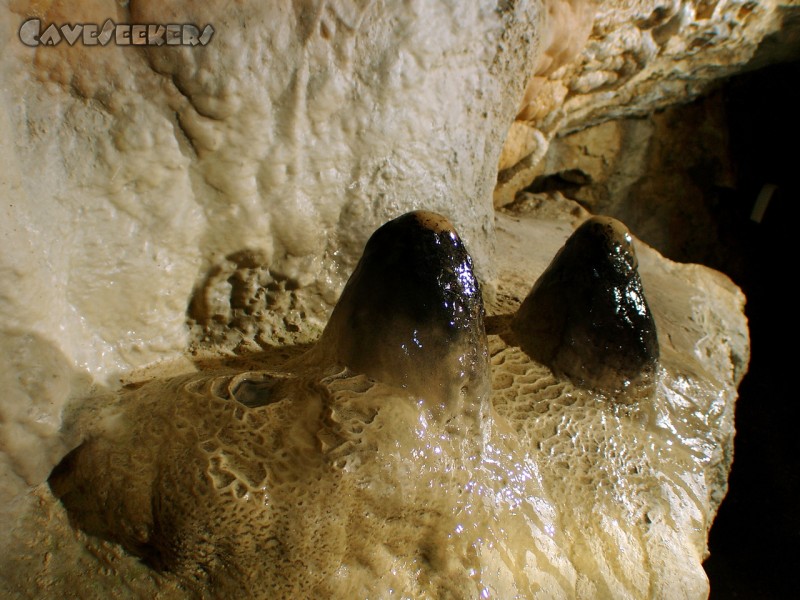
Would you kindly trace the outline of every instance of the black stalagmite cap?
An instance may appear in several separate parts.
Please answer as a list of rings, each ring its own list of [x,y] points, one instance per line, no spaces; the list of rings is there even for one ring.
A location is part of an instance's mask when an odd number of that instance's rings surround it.
[[[474,396],[470,388],[488,383],[487,346],[483,320],[484,311],[479,284],[473,272],[472,261],[451,223],[436,213],[418,211],[403,215],[383,225],[371,237],[333,312],[319,345],[337,361],[383,382],[407,388],[410,392],[443,406],[451,405],[454,397]]]
[[[513,325],[521,346],[530,356],[567,376],[579,385],[610,393],[618,393],[630,388],[650,384],[653,380],[659,359],[659,347],[655,323],[645,298],[631,236],[627,228],[617,220],[606,217],[593,217],[582,224],[571,236],[535,284],[518,311]]]

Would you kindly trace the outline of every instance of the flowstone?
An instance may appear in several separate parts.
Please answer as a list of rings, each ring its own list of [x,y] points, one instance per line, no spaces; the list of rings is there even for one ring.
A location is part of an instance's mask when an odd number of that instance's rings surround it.
[[[672,264],[637,242],[642,284],[659,332],[661,355],[652,389],[638,397],[624,399],[560,375],[527,354],[511,324],[535,276],[572,231],[571,221],[499,215],[501,275],[484,332],[482,307],[468,256],[449,222],[429,213],[411,213],[382,228],[373,237],[317,347],[305,352],[290,347],[173,378],[161,379],[85,404],[72,423],[84,440],[51,474],[50,485],[81,532],[108,540],[143,560],[137,582],[151,569],[152,593],[213,597],[243,593],[252,597],[575,598],[706,597],[709,585],[701,564],[706,552],[706,534],[724,490],[730,459],[734,390],[748,357],[740,294],[725,278],[699,266]],[[406,303],[389,304],[375,285],[408,286]],[[451,353],[443,353],[435,342],[452,331]],[[362,314],[384,335],[364,334]],[[397,269],[402,255],[413,269]],[[119,559],[113,569],[132,568]]]

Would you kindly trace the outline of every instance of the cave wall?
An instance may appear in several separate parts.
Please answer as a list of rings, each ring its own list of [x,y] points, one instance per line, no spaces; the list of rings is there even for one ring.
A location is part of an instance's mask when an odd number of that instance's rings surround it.
[[[4,232],[10,238],[4,258],[12,292],[4,306],[21,327],[30,326],[46,334],[63,328],[59,343],[75,362],[97,376],[138,366],[186,346],[185,313],[188,299],[201,273],[227,256],[245,250],[258,255],[276,273],[333,298],[342,282],[341,268],[350,267],[368,232],[396,212],[422,206],[452,214],[482,269],[488,272],[491,220],[490,196],[500,140],[524,81],[519,80],[536,54],[540,5],[528,2],[500,11],[490,3],[459,10],[445,2],[378,7],[344,2],[335,4],[291,3],[275,9],[245,4],[233,10],[142,2],[110,11],[101,3],[86,3],[73,10],[54,2],[47,10],[16,5],[4,14],[4,138],[16,142],[5,146],[3,179],[13,204]],[[15,36],[19,24],[29,13],[40,13],[44,22],[169,21],[215,24],[216,35],[207,46],[194,48],[56,47],[27,48]]]
[[[513,202],[515,194],[530,184],[537,175],[538,166],[554,137],[612,120],[645,116],[674,104],[687,102],[711,91],[719,80],[747,68],[753,68],[785,56],[788,49],[797,46],[796,2],[701,0],[620,0],[612,2],[592,3],[573,2],[553,3],[548,14],[552,37],[527,87],[501,157],[498,184],[494,192],[495,206],[501,206]]]
[[[702,95],[713,81],[755,61],[765,40],[773,39],[795,2],[640,1],[597,3],[585,1],[460,4],[453,2],[390,4],[300,2],[267,7],[241,3],[225,9],[184,3],[11,3],[3,6],[0,107],[2,219],[0,346],[11,359],[0,373],[5,396],[0,401],[3,498],[14,498],[26,485],[40,483],[71,443],[59,437],[62,410],[69,399],[103,387],[117,388],[132,370],[180,356],[188,346],[219,345],[247,350],[272,343],[304,343],[316,337],[369,233],[380,223],[409,209],[424,208],[447,214],[462,234],[484,282],[493,279],[494,205],[505,205],[538,176],[577,169],[591,176],[574,196],[594,210],[617,209],[645,239],[680,245],[683,239],[663,232],[659,203],[673,186],[686,190],[685,204],[700,215],[694,193],[730,185],[730,165],[717,153],[716,136],[652,180],[628,176],[632,162],[650,167],[662,165],[697,127],[706,134],[703,108],[684,124],[684,113],[652,111]],[[46,22],[159,21],[213,23],[216,37],[203,48],[24,47],[17,34],[20,24],[32,15]],[[702,185],[687,175],[686,166],[699,157],[707,161]],[[648,208],[637,203],[642,194],[654,201]]]
[[[727,240],[720,228],[725,223],[725,213],[739,212],[733,198],[738,179],[730,148],[724,98],[720,92],[686,105],[678,105],[643,117],[614,120],[554,139],[537,169],[538,174],[527,191],[538,193],[558,192],[581,203],[591,213],[612,215],[626,223],[645,241],[673,260],[718,265],[723,264]]]
[[[11,3],[2,9],[2,90],[0,94],[0,134],[3,140],[0,180],[3,199],[0,319],[5,353],[39,359],[4,369],[6,417],[2,445],[12,450],[12,470],[29,483],[39,481],[53,463],[38,450],[28,461],[21,449],[53,445],[66,398],[85,393],[88,384],[116,386],[131,369],[179,356],[191,342],[186,309],[201,326],[230,326],[219,306],[235,309],[242,290],[218,274],[257,263],[278,289],[273,307],[294,303],[310,325],[323,323],[368,235],[380,222],[422,206],[448,215],[460,230],[484,279],[491,279],[490,257],[493,240],[491,195],[502,141],[538,52],[542,7],[539,2],[469,4],[454,2],[369,3],[344,2],[239,3],[225,7],[182,2]],[[37,17],[43,24],[124,22],[212,24],[216,33],[206,46],[87,46],[82,44],[28,47],[17,36],[22,22]],[[297,323],[272,309],[276,324],[268,333],[292,332]],[[52,373],[58,385],[40,387],[38,381]]]

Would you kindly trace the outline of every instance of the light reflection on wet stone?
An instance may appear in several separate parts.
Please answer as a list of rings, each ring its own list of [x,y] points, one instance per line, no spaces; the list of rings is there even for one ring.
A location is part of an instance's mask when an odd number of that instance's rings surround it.
[[[616,395],[633,388],[650,389],[657,371],[659,346],[655,323],[646,301],[631,236],[626,227],[620,222],[608,217],[593,217],[582,224],[572,235],[535,284],[517,312],[514,326],[520,345],[534,359],[545,364],[583,386]]]

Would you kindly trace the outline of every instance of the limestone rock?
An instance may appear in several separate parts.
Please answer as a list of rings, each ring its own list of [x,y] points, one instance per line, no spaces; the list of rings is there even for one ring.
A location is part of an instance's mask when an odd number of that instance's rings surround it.
[[[675,260],[723,265],[728,261],[721,238],[720,223],[725,221],[724,214],[735,210],[726,200],[726,193],[738,187],[725,115],[724,95],[720,91],[694,103],[669,108],[644,118],[614,120],[555,138],[543,160],[530,173],[537,175],[530,189],[545,193],[557,191],[579,202],[592,213],[614,215],[635,230],[640,238]]]
[[[380,5],[344,0],[326,3],[300,2],[284,7],[250,2],[226,7],[183,2],[40,4],[14,3],[0,8],[1,58],[0,133],[3,139],[0,186],[3,199],[0,328],[22,336],[36,335],[48,350],[42,370],[60,373],[60,356],[77,377],[86,372],[94,384],[116,387],[133,369],[181,356],[188,345],[246,350],[282,343],[307,343],[318,334],[369,234],[382,222],[412,209],[437,210],[456,223],[484,280],[492,278],[493,211],[490,201],[503,135],[536,57],[542,7],[534,1],[499,6],[491,0],[466,7],[451,1]],[[22,24],[34,17],[47,24],[168,23],[212,24],[216,33],[205,46],[134,46],[69,44],[26,46],[18,36]],[[8,428],[36,428],[37,419],[57,421],[68,396],[85,390],[65,385],[44,402],[25,397],[15,402],[42,406],[46,416],[9,420]],[[41,480],[39,467],[19,473],[25,480]]]
[[[21,2],[2,9],[4,43],[0,133],[12,143],[3,147],[4,234],[8,241],[2,258],[9,294],[3,305],[4,320],[48,336],[67,357],[102,379],[181,352],[187,344],[186,307],[194,291],[237,253],[259,254],[275,278],[328,299],[308,317],[324,319],[371,231],[383,221],[416,208],[436,210],[451,218],[462,233],[484,278],[491,279],[492,212],[490,198],[503,136],[536,55],[541,6],[532,0],[499,8],[491,1],[465,7],[453,2],[398,4],[382,7],[344,0],[319,6],[313,2],[294,3],[290,9],[250,3],[225,8],[181,2],[102,5],[85,1],[66,10],[56,3],[45,10]],[[27,47],[17,37],[21,24],[34,15],[45,24],[118,22],[211,24],[216,31],[208,45],[143,47],[67,45]]]
[[[748,348],[741,295],[726,279],[701,267],[676,265],[641,247],[642,276],[660,331],[673,332],[662,355],[668,375],[659,403],[637,414],[605,414],[592,395],[576,392],[503,338],[505,322],[584,213],[572,205],[566,219],[501,216],[499,252],[494,254],[496,220],[491,200],[506,131],[517,114],[516,146],[507,150],[500,179],[520,188],[558,130],[640,111],[696,92],[725,69],[709,67],[685,84],[704,59],[731,66],[746,61],[758,39],[773,27],[771,3],[709,3],[459,2],[448,0],[380,5],[348,1],[214,5],[174,2],[9,3],[0,8],[0,134],[7,142],[0,151],[1,237],[0,349],[13,358],[0,366],[0,498],[3,595],[184,598],[203,577],[201,555],[234,591],[255,590],[248,578],[274,567],[257,561],[252,572],[228,559],[271,553],[285,577],[321,573],[321,595],[362,596],[405,585],[422,564],[432,579],[407,585],[410,595],[479,595],[478,582],[488,581],[500,597],[538,590],[546,597],[645,594],[703,597],[708,585],[700,567],[707,529],[724,492],[730,460],[735,387],[746,368]],[[489,339],[498,429],[460,446],[446,425],[435,424],[419,437],[419,408],[407,392],[357,373],[338,379],[319,372],[285,383],[282,372],[319,334],[370,234],[380,223],[414,209],[436,210],[454,222],[483,282],[495,282],[498,294],[486,293],[495,328]],[[116,474],[105,483],[130,495],[116,506],[94,496],[99,505],[135,518],[121,540],[135,550],[153,513],[146,481],[154,461],[162,465],[163,518],[180,550],[173,571],[149,569],[121,546],[99,537],[99,523],[78,530],[43,479],[69,449],[86,440],[90,428],[63,428],[62,411],[70,406],[111,437],[93,437],[99,463],[89,465],[89,482],[105,464]],[[20,25],[34,16],[46,23],[193,23],[214,26],[214,36],[206,46],[26,46],[19,38]],[[275,460],[277,478],[308,468],[288,499],[307,491],[308,513],[286,504],[287,521],[272,523],[297,553],[269,539],[230,537],[229,512],[249,493],[237,476],[259,485],[264,456]],[[336,520],[327,531],[311,529],[321,501],[348,512],[351,489],[368,496],[375,513],[349,547],[354,578],[331,570],[349,535]],[[368,443],[349,456],[355,473],[341,489],[320,459],[319,451],[357,440],[316,435],[334,416],[365,432]],[[230,392],[242,407],[225,403],[226,385],[266,366],[276,372]],[[507,535],[493,530],[499,546],[475,546],[496,507]],[[253,440],[251,409],[267,413],[273,437]],[[486,483],[467,502],[447,494],[465,488],[478,465]],[[357,468],[377,455],[386,459],[375,489]],[[610,490],[596,514],[586,497],[596,483]],[[372,544],[388,531],[413,532],[386,549]],[[266,392],[307,400],[260,405]],[[297,454],[287,456],[282,431],[297,433]],[[672,467],[653,499],[640,491]],[[719,45],[687,43],[719,28]],[[224,533],[221,563],[208,534],[211,530]],[[614,493],[626,487],[631,505],[613,506]],[[631,551],[631,563],[614,564],[620,544]],[[246,447],[265,455],[234,464]],[[638,454],[644,438],[657,440],[653,453]],[[425,478],[415,481],[402,474],[421,465]],[[586,524],[586,546],[569,549]],[[460,513],[477,515],[465,534]],[[217,499],[221,489],[231,504],[192,503]],[[388,583],[374,577],[398,568]],[[162,403],[165,385],[175,403]],[[477,466],[475,447],[487,450]]]
[[[43,530],[62,548],[47,564],[21,570],[38,583],[86,595],[120,579],[131,593],[183,597],[174,590],[210,597],[245,593],[257,598],[381,596],[389,589],[414,597],[477,596],[563,598],[704,598],[709,588],[701,563],[706,554],[706,533],[725,490],[733,436],[733,398],[749,356],[741,293],[724,276],[699,266],[673,264],[637,241],[641,276],[663,342],[654,393],[625,404],[574,384],[530,357],[508,328],[522,296],[573,230],[571,210],[547,218],[532,211],[526,216],[499,215],[499,294],[489,306],[488,335],[492,390],[479,383],[488,371],[464,372],[476,382],[456,394],[461,400],[441,419],[438,366],[451,364],[447,353],[423,353],[428,366],[415,387],[393,372],[367,363],[344,371],[324,335],[318,352],[297,356],[263,353],[177,377],[162,378],[87,402],[73,417],[83,442],[53,472],[49,484],[63,505],[41,487],[35,521],[51,511]],[[372,274],[360,272],[342,301],[344,310],[369,303],[382,329],[409,309],[369,294],[377,263],[395,264],[388,247],[374,244],[367,252]],[[405,282],[430,299],[429,277],[441,268],[440,292],[472,304],[473,286],[453,289],[449,260],[433,262]],[[403,354],[392,335],[364,338],[361,356]],[[472,342],[456,349],[486,353],[482,322],[465,315]],[[94,536],[117,543],[150,565],[132,564]],[[330,335],[349,335],[350,319],[335,315]],[[84,558],[87,552],[97,553],[110,568],[100,568]],[[64,507],[81,535],[75,540],[65,522]],[[80,581],[69,575],[82,565]]]
[[[563,529],[576,544],[577,597],[705,598],[709,592],[700,564],[708,552],[700,532],[709,528],[727,486],[725,475],[731,467],[734,429],[731,402],[749,359],[749,344],[742,310],[744,297],[728,278],[699,265],[680,265],[664,259],[636,239],[640,275],[661,339],[662,378],[651,404],[641,403],[634,414],[611,416],[607,408],[596,413],[592,405],[575,399],[575,388],[539,365],[531,364],[510,333],[511,316],[528,292],[528,281],[540,274],[573,230],[575,217],[566,211],[560,218],[533,218],[535,211],[525,215],[511,213],[498,215],[498,268],[501,276],[488,327],[493,379],[493,404],[498,413],[511,420],[521,436],[537,444],[540,472],[556,505],[563,508]],[[624,558],[659,566],[644,579],[616,561],[618,555],[604,549],[601,540],[611,535]],[[640,479],[650,468],[667,474],[673,469],[693,475],[652,486]],[[663,522],[654,507],[692,507],[677,521]],[[624,532],[611,533],[606,515],[618,514],[612,522],[625,523]],[[690,441],[683,426],[701,434]],[[525,250],[530,253],[524,264],[516,258]],[[677,443],[668,441],[673,434],[684,441]],[[657,438],[661,439],[647,450],[642,449]],[[704,387],[713,380],[717,391]],[[672,451],[655,450],[662,443]]]
[[[756,2],[705,0],[624,0],[596,3],[588,1],[553,2],[548,14],[552,36],[522,101],[517,119],[537,131],[548,143],[558,132],[571,132],[609,120],[645,115],[673,104],[691,100],[708,91],[716,81],[745,69],[785,57],[787,48],[797,48],[791,33],[784,34],[781,27],[792,22],[792,4],[765,0]],[[512,202],[515,194],[533,181],[537,164],[544,154],[539,143],[534,154],[517,151],[516,136],[510,135],[505,152],[504,172],[499,175],[494,205],[501,206]],[[515,166],[508,167],[513,157],[517,159]]]

